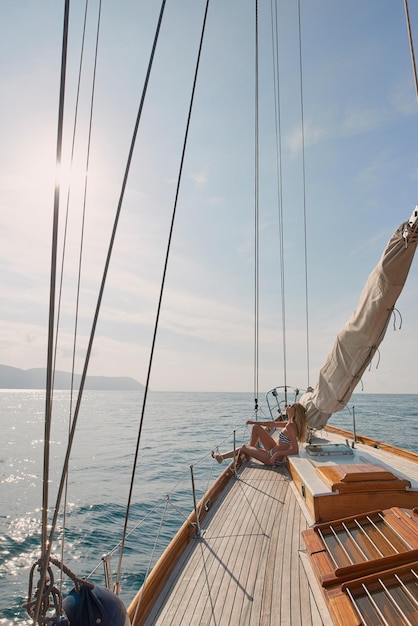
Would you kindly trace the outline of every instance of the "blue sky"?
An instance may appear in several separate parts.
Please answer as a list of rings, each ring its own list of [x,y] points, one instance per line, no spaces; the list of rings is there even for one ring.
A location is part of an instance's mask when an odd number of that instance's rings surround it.
[[[360,291],[394,229],[409,216],[418,200],[417,130],[418,115],[402,0],[301,0],[305,182],[303,187],[301,148],[301,114],[296,1],[279,3],[282,184],[280,191],[284,215],[287,384],[303,387],[313,384],[337,332],[356,306]],[[211,1],[180,195],[151,381],[153,390],[253,391],[254,312],[253,277],[254,166],[253,3],[248,0]],[[1,292],[0,363],[25,369],[45,366],[61,34],[64,3],[56,0],[32,2],[5,0],[0,5],[1,140],[0,145],[0,280]],[[199,0],[169,0],[133,160],[89,371],[95,375],[130,376],[145,380],[186,117],[204,3]],[[158,3],[103,0],[88,184],[77,346],[76,371],[81,368],[159,8]],[[259,383],[261,392],[283,382],[283,345],[276,170],[276,156],[271,49],[270,2],[259,0],[260,43],[260,320]],[[81,87],[80,114],[72,178],[71,207],[57,362],[58,369],[69,371],[72,357],[75,297],[89,104],[87,87],[93,68],[94,22],[99,3],[90,1],[87,52]],[[398,304],[403,319],[402,330],[389,330],[379,357],[362,379],[364,392],[418,393],[416,332],[418,317],[417,259]],[[72,3],[64,162],[68,162],[83,14],[81,3]],[[303,216],[306,207],[307,220],[310,369],[307,373]],[[410,2],[412,30],[417,43],[418,5]],[[63,231],[66,195],[63,191],[59,233]]]

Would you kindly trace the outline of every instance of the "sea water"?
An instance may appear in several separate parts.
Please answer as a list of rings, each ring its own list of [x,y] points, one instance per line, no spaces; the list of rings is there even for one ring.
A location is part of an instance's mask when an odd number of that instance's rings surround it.
[[[248,440],[249,428],[245,425],[246,419],[254,419],[254,402],[252,393],[149,393],[146,409],[142,412],[142,392],[85,392],[80,411],[70,461],[65,520],[60,515],[57,526],[54,554],[59,557],[63,543],[65,565],[79,577],[89,576],[95,583],[104,584],[101,556],[110,553],[121,542],[131,481],[133,486],[127,529],[130,534],[125,545],[121,571],[122,600],[128,604],[150,568],[193,507],[192,474],[198,500],[224,467],[211,458],[211,449],[225,451]],[[39,559],[41,535],[41,509],[43,489],[44,424],[45,398],[44,391],[0,391],[0,624],[31,624],[22,605],[27,598],[30,567]],[[347,408],[332,417],[330,423],[352,430],[354,413],[356,432],[418,452],[418,395],[377,395],[355,394]],[[55,392],[51,433],[48,502],[53,511],[67,446],[71,400],[68,391]],[[111,560],[113,573],[118,569],[119,555],[117,550]],[[269,413],[261,408],[258,419],[270,419]],[[135,471],[134,464],[139,430],[141,434]],[[65,581],[64,592],[71,589],[72,581]]]

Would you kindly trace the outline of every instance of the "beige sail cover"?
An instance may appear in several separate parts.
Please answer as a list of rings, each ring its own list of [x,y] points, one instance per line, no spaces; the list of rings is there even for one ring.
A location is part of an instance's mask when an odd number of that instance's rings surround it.
[[[360,297],[359,303],[351,317],[338,334],[334,345],[323,366],[320,371],[318,383],[313,391],[306,391],[299,401],[306,409],[307,421],[312,428],[322,428],[332,414],[344,408],[383,339],[396,302],[401,292],[409,271],[417,244],[417,222],[412,222],[413,213],[410,220],[397,229],[388,243],[378,264],[370,275]],[[418,204],[414,213],[418,214]]]

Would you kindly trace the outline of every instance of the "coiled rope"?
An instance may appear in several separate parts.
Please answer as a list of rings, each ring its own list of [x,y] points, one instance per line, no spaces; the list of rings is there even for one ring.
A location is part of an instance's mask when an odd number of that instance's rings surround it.
[[[45,617],[49,609],[55,609],[55,615],[61,614],[62,596],[60,589],[55,584],[54,574],[50,564],[56,566],[60,571],[68,576],[74,584],[76,591],[80,590],[81,585],[85,585],[93,589],[94,584],[78,577],[61,561],[49,555],[48,564],[41,558],[32,565],[29,577],[28,600],[24,605],[29,615],[39,623],[45,624],[56,623],[56,616]],[[33,594],[35,569],[47,572],[47,577],[41,589],[40,593],[36,591],[35,599],[32,599]],[[37,615],[39,608],[40,606],[42,618]]]

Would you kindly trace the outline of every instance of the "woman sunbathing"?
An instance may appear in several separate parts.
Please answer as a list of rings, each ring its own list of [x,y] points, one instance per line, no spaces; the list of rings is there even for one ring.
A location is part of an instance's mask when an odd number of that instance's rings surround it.
[[[298,454],[299,450],[298,442],[304,442],[306,439],[306,417],[304,407],[298,403],[295,403],[286,407],[287,421],[256,421],[250,420],[245,423],[253,426],[249,443],[242,446],[237,450],[231,450],[223,454],[212,452],[212,456],[220,463],[229,458],[233,458],[235,453],[243,454],[248,458],[254,458],[269,466],[279,465],[284,463],[287,456]],[[267,429],[273,428],[282,428],[277,441],[270,435]],[[263,448],[256,447],[259,440]]]

